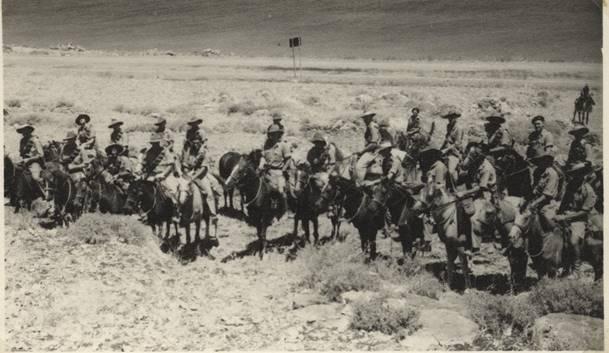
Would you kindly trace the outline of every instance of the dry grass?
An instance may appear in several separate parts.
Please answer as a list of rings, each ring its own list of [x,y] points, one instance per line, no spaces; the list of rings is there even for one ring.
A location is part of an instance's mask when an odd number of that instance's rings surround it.
[[[145,242],[147,238],[152,236],[150,229],[133,217],[125,216],[111,216],[104,214],[92,213],[81,216],[70,228],[62,228],[59,232],[59,236],[69,236],[75,239],[79,242],[90,244],[101,244],[113,241],[136,245],[141,245]]]
[[[152,105],[146,105],[138,107],[134,107],[126,106],[123,104],[116,104],[112,110],[115,112],[126,114],[139,115],[148,116],[154,113],[159,113],[160,111],[156,106]]]
[[[353,315],[350,327],[355,330],[376,331],[389,335],[397,334],[402,337],[408,336],[418,330],[421,326],[418,322],[419,314],[417,310],[404,306],[396,307],[388,303],[386,297],[379,297],[366,301],[358,301],[353,304]]]

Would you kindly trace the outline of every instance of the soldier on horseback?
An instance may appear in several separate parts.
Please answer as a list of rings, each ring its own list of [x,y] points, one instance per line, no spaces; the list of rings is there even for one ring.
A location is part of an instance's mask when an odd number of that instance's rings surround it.
[[[463,129],[457,125],[458,119],[461,115],[461,112],[454,106],[445,106],[441,113],[441,117],[448,120],[445,138],[441,148],[441,152],[446,159],[448,171],[451,183],[449,185],[450,188],[456,188],[455,184],[458,177],[458,173],[457,168],[459,163],[462,158],[463,150],[465,146],[465,135]]]
[[[521,211],[527,207],[534,210],[539,210],[540,218],[543,227],[546,231],[550,229],[551,221],[555,214],[556,210],[556,205],[555,200],[559,194],[560,182],[559,174],[553,166],[554,157],[547,152],[532,158],[530,160],[536,167],[534,174],[533,192],[532,199],[525,201],[521,207]]]
[[[267,127],[267,134],[273,126],[277,126],[281,131],[285,132],[285,127],[281,124],[282,116],[279,114],[275,115],[274,115],[272,119],[272,123]]]
[[[128,156],[129,142],[128,135],[122,131],[123,122],[119,120],[113,119],[108,127],[113,130],[110,135],[110,140],[111,144],[118,144],[123,147],[121,155]]]
[[[419,112],[420,114],[420,109],[416,107],[411,110],[412,114],[409,119],[407,125],[406,134],[411,135],[417,133],[421,131],[420,121]]]
[[[97,150],[96,136],[91,124],[91,119],[89,115],[85,114],[79,114],[76,119],[75,122],[77,126],[77,133],[78,142],[81,148],[88,149],[92,149]]]
[[[484,124],[487,136],[487,145],[489,149],[493,149],[498,147],[511,148],[513,145],[514,141],[509,132],[503,125],[506,121],[503,115],[498,113],[494,113],[486,118],[488,122]]]
[[[580,124],[576,124],[576,126],[571,130],[569,132],[574,138],[570,146],[567,162],[566,161],[567,167],[575,165],[575,164],[588,161],[591,156],[592,152],[591,145],[585,138],[589,131],[588,128]]]
[[[314,145],[308,152],[306,158],[311,170],[312,176],[312,180],[320,190],[328,183],[329,171],[335,164],[337,160],[337,153],[336,146],[331,143],[329,145],[320,132],[316,132],[311,140]]]
[[[162,145],[170,151],[174,152],[174,145],[175,141],[174,134],[166,127],[167,123],[166,119],[157,115],[157,120],[154,125],[157,127],[154,133],[161,139]]]
[[[394,163],[391,151],[393,146],[390,141],[382,141],[374,152],[365,152],[357,162],[355,168],[356,184],[362,187],[367,192],[370,194],[375,185],[383,178],[389,179],[391,180],[396,177],[398,171],[401,164],[401,160]]]
[[[150,181],[158,183],[161,187],[165,195],[171,199],[174,205],[178,205],[177,190],[179,185],[178,180],[181,176],[181,169],[178,161],[175,155],[169,148],[169,142],[161,133],[154,133],[149,140],[151,147],[146,151],[142,168],[143,168],[144,179]],[[173,221],[179,222],[179,214]]]
[[[532,119],[532,123],[534,127],[534,131],[529,134],[528,141],[528,145],[526,153],[526,157],[530,159],[536,156],[541,155],[545,153],[553,153],[554,147],[553,137],[551,133],[544,128],[545,118],[539,114]]]
[[[207,203],[211,214],[210,218],[212,225],[217,226],[217,200],[221,193],[221,187],[216,179],[210,173],[210,168],[206,160],[207,152],[207,148],[205,143],[207,139],[203,136],[198,126],[202,123],[202,119],[194,118],[187,123],[190,127],[186,134],[186,138],[180,159],[183,171],[186,177],[196,185],[199,189],[207,198]]]
[[[364,149],[360,152],[360,156],[367,152],[373,152],[377,149],[378,145],[381,141],[381,138],[378,124],[374,120],[375,113],[364,113],[360,118],[363,119],[366,125],[366,129],[364,135],[365,145]]]
[[[287,199],[285,196],[286,180],[285,175],[291,163],[291,149],[287,142],[282,140],[283,134],[283,130],[278,125],[274,125],[269,128],[267,135],[267,139],[263,148],[262,155],[258,169],[263,173],[271,188],[277,193],[281,203],[281,207],[286,211],[288,210]]]
[[[34,186],[38,188],[39,195],[46,199],[48,196],[45,188],[42,184],[43,181],[41,177],[43,158],[43,151],[42,146],[37,136],[32,133],[35,129],[31,124],[24,124],[15,130],[22,135],[19,145],[19,153],[20,159],[19,164],[23,169],[24,173],[33,181]]]
[[[595,207],[597,196],[591,185],[587,182],[586,177],[592,170],[591,165],[586,162],[580,162],[573,165],[566,171],[571,180],[567,189],[571,191],[566,193],[563,199],[554,221],[565,222],[570,224],[570,235],[569,239],[574,251],[575,257],[575,269],[578,269],[581,262],[581,250],[586,233],[587,224],[590,217],[596,214]]]
[[[389,129],[390,128],[390,124],[388,120],[389,119],[382,119],[379,123],[378,125],[379,129],[379,133],[381,141],[388,141],[394,144],[394,139],[392,134]]]
[[[112,144],[107,146],[105,150],[107,158],[102,175],[106,183],[110,185],[116,185],[124,194],[127,190],[130,182],[130,179],[133,174],[133,169],[130,161],[124,154],[124,147],[120,144]]]

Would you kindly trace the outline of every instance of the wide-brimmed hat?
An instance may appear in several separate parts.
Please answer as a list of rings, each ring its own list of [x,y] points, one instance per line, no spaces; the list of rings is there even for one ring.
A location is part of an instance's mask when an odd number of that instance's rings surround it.
[[[277,114],[273,116],[272,119],[273,122],[281,121],[283,118],[284,117],[280,114]]]
[[[489,123],[493,123],[499,125],[500,125],[506,122],[506,120],[503,114],[496,112],[495,112],[490,115],[486,117],[486,119]]]
[[[311,142],[321,142],[326,143],[326,141],[321,134],[322,133],[316,132],[315,132],[311,140]]]
[[[416,111],[418,114],[420,111],[421,110],[417,107],[415,107],[411,109],[411,113],[414,113]]]
[[[203,119],[194,117],[188,121],[187,124],[190,125],[198,125],[202,123],[202,120]]]
[[[84,119],[84,123],[86,123],[90,122],[91,119],[89,115],[85,114],[79,114],[75,120],[75,123],[78,125],[80,125]]]
[[[106,154],[109,155],[113,153],[111,152],[117,150],[116,154],[120,154],[124,151],[124,147],[122,145],[118,144],[110,144],[112,145],[108,145],[105,149]]]
[[[267,131],[267,134],[278,133],[282,133],[284,132],[282,128],[281,130],[281,127],[275,124],[274,124],[270,126]]]
[[[72,140],[77,138],[77,136],[75,132],[71,131],[69,131],[68,133],[67,131],[66,138],[65,136],[64,141],[67,141]]]
[[[385,140],[378,145],[378,149],[376,150],[380,151],[393,148],[393,145],[391,141]]]
[[[528,161],[534,164],[538,164],[543,161],[552,161],[554,160],[554,156],[552,154],[545,152],[539,155],[535,156],[534,156],[528,159]]]
[[[588,133],[589,131],[589,129],[585,126],[581,124],[576,124],[569,132],[569,134],[576,136],[577,135],[584,135]]]
[[[159,125],[166,124],[166,122],[167,122],[165,118],[159,116],[156,120],[157,121],[153,124],[155,125]]]
[[[123,125],[124,124],[123,121],[121,121],[117,119],[112,119],[110,125],[109,123],[108,128],[113,128],[117,126]]]
[[[149,140],[149,143],[159,143],[163,140],[163,136],[160,134],[154,133],[156,134],[152,134]]]
[[[31,131],[30,132],[34,131],[35,128],[30,124],[24,124],[17,127],[16,131],[19,133],[23,133],[27,130]]]
[[[452,117],[457,118],[461,116],[461,110],[455,106],[453,105],[446,105],[442,107],[441,108],[439,114],[442,118],[447,119]]]
[[[442,157],[442,153],[440,149],[429,147],[424,149],[419,152],[419,160],[422,161],[426,161],[435,160],[433,161],[440,160]]]
[[[373,112],[364,112],[360,117],[362,119],[375,117],[374,116],[377,114]]]
[[[586,162],[580,162],[573,165],[567,170],[566,171],[567,174],[586,173],[592,171],[592,167],[590,163]]]
[[[545,118],[543,116],[539,115],[538,115],[533,118],[532,118],[531,122],[534,123],[539,120],[540,121],[545,122]]]

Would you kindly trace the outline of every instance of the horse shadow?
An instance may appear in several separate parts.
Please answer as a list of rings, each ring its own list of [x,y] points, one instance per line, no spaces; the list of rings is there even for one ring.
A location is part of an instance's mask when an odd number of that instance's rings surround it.
[[[218,209],[218,214],[225,216],[225,217],[234,219],[242,221],[245,220],[245,214],[239,210],[237,209],[224,206],[224,207]]]
[[[160,250],[164,253],[169,253],[176,257],[180,263],[187,264],[194,261],[199,257],[206,257],[212,260],[216,259],[211,253],[211,249],[216,246],[210,239],[206,238],[186,244],[181,244],[179,235],[174,235],[160,242]]]
[[[488,292],[494,295],[505,295],[511,293],[510,277],[507,274],[495,273],[476,275],[470,273],[470,279],[474,289],[481,291]],[[436,261],[424,265],[425,270],[430,273],[442,283],[446,283],[446,261]],[[464,292],[466,288],[465,285],[465,275],[461,272],[456,272],[453,285],[450,288],[458,292]],[[525,281],[518,290],[518,292],[527,291],[531,289],[537,281],[532,277],[527,277]]]
[[[275,251],[278,253],[283,254],[286,250],[286,248],[292,247],[296,238],[294,237],[293,233],[289,232],[282,236],[275,238],[267,240],[266,245],[266,253]],[[245,249],[240,251],[235,251],[231,253],[225,257],[221,260],[222,263],[226,263],[233,260],[242,258],[248,256],[253,256],[259,253],[260,245],[258,238],[247,244]]]

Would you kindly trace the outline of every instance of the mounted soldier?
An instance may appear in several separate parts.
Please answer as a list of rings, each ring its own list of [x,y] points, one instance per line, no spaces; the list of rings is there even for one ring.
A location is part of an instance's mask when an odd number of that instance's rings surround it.
[[[409,135],[416,134],[414,133],[419,133],[421,130],[419,112],[420,114],[420,109],[416,107],[411,110],[412,114],[408,120],[407,125],[406,133]]]
[[[568,132],[574,137],[569,149],[568,158],[566,164],[568,168],[576,164],[589,161],[592,153],[592,148],[589,142],[585,138],[589,131],[589,129],[583,125],[577,123],[574,128]]]
[[[95,133],[92,127],[91,120],[90,116],[86,114],[79,114],[75,120],[75,124],[77,125],[77,133],[76,131],[78,142],[80,147],[86,149],[93,149],[97,151],[97,146]]]
[[[89,149],[84,148],[82,144],[79,146],[77,142],[78,136],[75,132],[69,131],[64,139],[64,145],[60,153],[60,162],[68,173],[77,186],[85,177],[84,171],[88,164],[95,156],[95,152]]]
[[[503,147],[507,149],[513,147],[514,141],[509,132],[503,125],[506,121],[505,117],[499,113],[494,113],[486,118],[487,122],[484,126],[487,137],[487,145],[489,149],[494,149],[499,147]]]
[[[217,228],[217,200],[221,194],[222,189],[217,180],[210,174],[210,167],[206,159],[207,155],[206,139],[201,133],[199,126],[202,122],[202,119],[194,118],[187,123],[190,127],[186,135],[186,139],[180,160],[182,166],[182,170],[187,179],[196,185],[201,192],[205,195],[210,212],[210,222]]]
[[[312,180],[319,189],[320,191],[328,182],[330,169],[336,164],[338,158],[336,146],[331,143],[329,144],[319,132],[316,132],[311,140],[314,145],[308,152],[306,158],[311,170],[312,176]]]
[[[546,152],[538,156],[531,158],[529,161],[537,166],[534,172],[533,193],[532,198],[524,202],[521,207],[521,211],[527,207],[531,209],[539,211],[542,227],[546,232],[552,229],[553,224],[552,219],[554,216],[557,208],[556,202],[560,189],[560,178],[558,173],[553,166],[554,158],[551,154]]]
[[[175,155],[170,149],[168,140],[160,133],[154,133],[149,140],[151,147],[146,151],[142,167],[143,169],[144,179],[150,181],[158,183],[161,187],[165,195],[171,199],[175,206],[179,205],[177,196],[179,181],[181,177],[181,169],[178,161]],[[175,223],[179,221],[179,214],[174,219]]]
[[[110,141],[111,145],[117,144],[123,147],[121,155],[128,156],[129,148],[129,142],[128,135],[122,131],[123,122],[119,120],[114,119],[113,118],[108,128],[113,130],[110,135]]]
[[[364,189],[367,193],[371,194],[375,185],[377,185],[382,178],[393,180],[398,174],[401,161],[394,162],[391,150],[393,146],[390,141],[382,141],[374,152],[365,152],[357,162],[355,168],[356,184]]]
[[[449,174],[449,188],[455,189],[458,176],[457,167],[463,156],[465,144],[465,135],[463,129],[457,125],[458,119],[461,115],[461,113],[456,106],[445,106],[441,113],[441,117],[448,120],[445,138],[441,148],[441,152],[446,160],[446,164]]]
[[[133,169],[130,161],[124,154],[124,148],[122,144],[112,144],[107,146],[105,150],[107,158],[102,175],[106,183],[110,185],[116,185],[125,194],[127,190],[133,173]]]
[[[22,135],[19,145],[19,151],[20,161],[17,162],[23,169],[25,175],[33,181],[33,185],[39,189],[34,192],[39,192],[39,195],[46,199],[48,196],[45,188],[42,183],[43,182],[41,175],[43,160],[43,148],[37,136],[32,133],[36,129],[28,123],[17,128],[16,131]]]
[[[571,233],[569,239],[574,251],[575,257],[574,267],[577,271],[581,262],[581,249],[583,245],[586,234],[587,223],[590,217],[597,214],[595,207],[597,196],[591,185],[587,182],[586,177],[592,170],[591,165],[585,162],[580,162],[573,165],[567,170],[567,174],[571,179],[567,188],[568,192],[563,199],[554,221],[567,222],[570,226]]]
[[[381,140],[378,124],[374,120],[376,113],[368,112],[370,113],[365,113],[360,117],[365,122],[366,128],[364,135],[365,145],[364,149],[360,152],[360,156],[367,152],[372,152],[376,150]]]
[[[156,129],[154,133],[161,139],[162,145],[170,151],[174,152],[174,147],[175,139],[174,134],[166,127],[167,123],[166,118],[160,117],[157,113],[157,120],[155,123]]]
[[[543,154],[548,153],[552,154],[554,151],[554,146],[553,137],[551,133],[544,128],[545,118],[539,114],[532,119],[532,123],[534,127],[534,131],[529,134],[528,141],[528,145],[526,153],[526,157],[530,159]]]
[[[381,141],[388,141],[394,144],[394,139],[392,134],[389,129],[390,129],[390,124],[388,119],[382,119],[379,123],[378,125],[379,129],[379,133]]]
[[[283,124],[281,123],[282,119],[282,116],[278,114],[276,115],[274,115],[272,119],[272,123],[267,127],[267,134],[273,126],[277,126],[282,132],[285,132],[285,128]]]
[[[291,149],[287,142],[282,139],[284,131],[277,125],[274,125],[269,128],[267,135],[267,139],[263,148],[262,155],[258,169],[265,177],[271,188],[275,191],[284,210],[288,211],[287,199],[285,195],[286,187],[286,179],[285,175],[287,171],[291,166]]]

